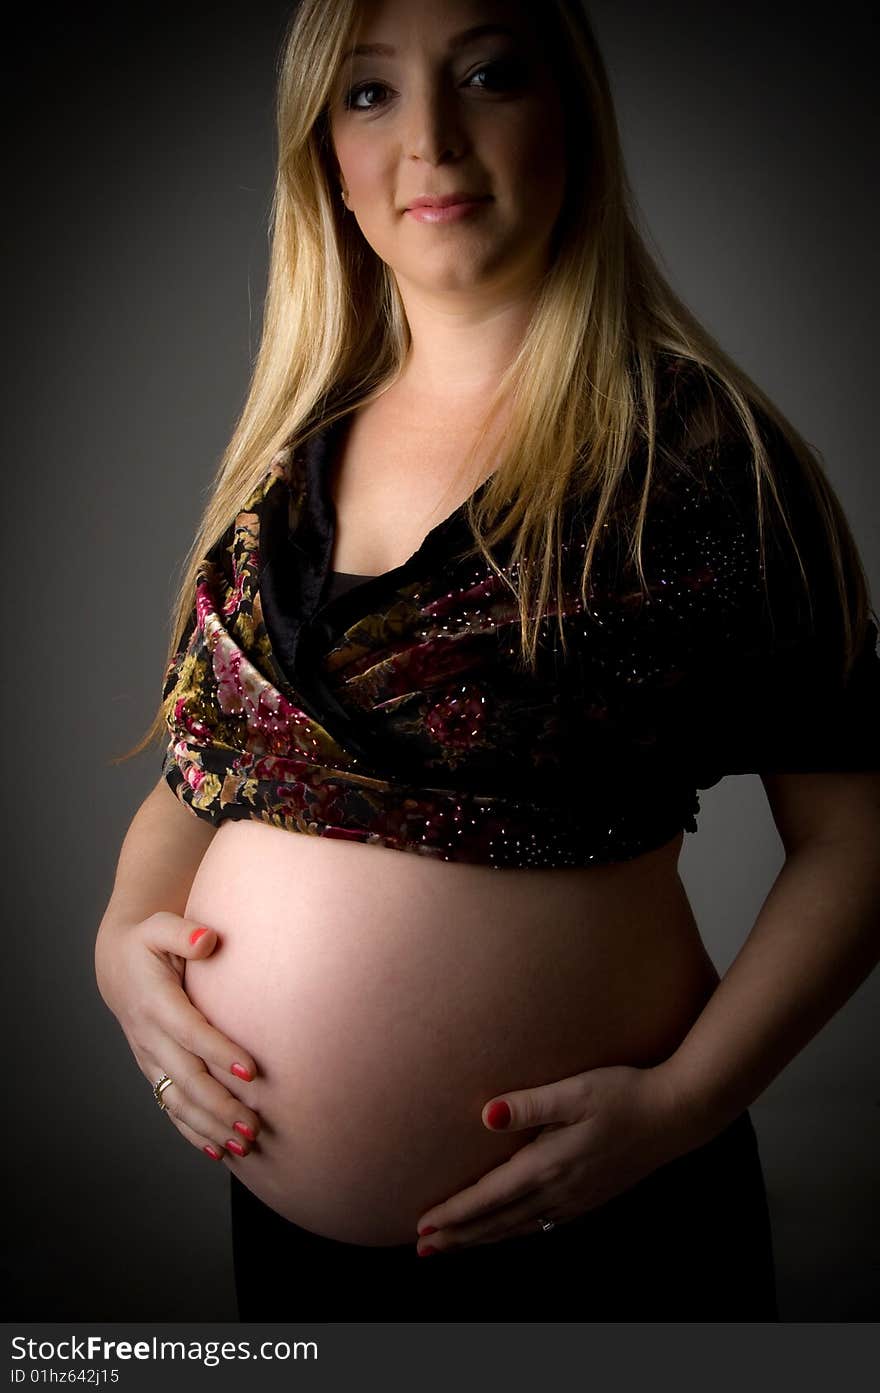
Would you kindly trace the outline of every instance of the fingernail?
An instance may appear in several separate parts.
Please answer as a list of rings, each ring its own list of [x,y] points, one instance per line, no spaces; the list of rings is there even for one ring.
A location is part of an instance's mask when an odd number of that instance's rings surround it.
[[[234,1128],[247,1138],[251,1142],[255,1141],[255,1134],[251,1128],[246,1124],[237,1120],[234,1124]]]
[[[208,932],[207,927],[201,927],[194,930],[190,935],[190,943],[195,944],[201,936]]]
[[[436,1226],[427,1226],[417,1230],[419,1236],[425,1236],[437,1232],[438,1230]]]
[[[428,1244],[417,1250],[418,1256],[426,1256],[435,1254],[438,1250]]]
[[[238,1156],[243,1157],[247,1154],[244,1148],[236,1140],[228,1139],[225,1143],[226,1148]]]
[[[209,1156],[218,1161],[222,1159],[221,1154],[212,1147],[206,1144],[203,1149]]]
[[[231,1072],[240,1078],[246,1081],[252,1081],[253,1076],[249,1070],[238,1062],[234,1062],[231,1066]]]
[[[497,1100],[489,1106],[486,1116],[489,1126],[493,1128],[506,1128],[511,1119],[511,1111],[509,1106],[505,1100]]]

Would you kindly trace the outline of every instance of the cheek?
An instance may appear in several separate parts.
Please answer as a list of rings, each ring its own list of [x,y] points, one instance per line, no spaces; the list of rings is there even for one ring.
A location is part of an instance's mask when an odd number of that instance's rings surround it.
[[[561,127],[545,124],[539,129],[532,125],[524,129],[514,163],[514,195],[521,204],[530,225],[541,226],[555,221],[564,197],[566,173],[564,151],[564,132]]]
[[[341,133],[334,131],[333,141],[334,151],[342,180],[355,198],[366,187],[372,185],[375,189],[375,183],[380,162],[374,141],[359,139],[356,128],[350,126]]]
[[[519,138],[521,177],[545,190],[554,187],[564,178],[564,164],[565,132],[562,113],[554,108],[549,112],[543,108],[521,123]]]
[[[348,189],[348,201],[352,208],[346,216],[356,224],[367,243],[382,260],[390,260],[393,255],[393,240],[398,222],[395,204],[399,194],[393,165],[375,142],[350,139],[337,145],[336,153],[343,181]]]
[[[335,153],[343,179],[351,194],[353,202],[366,213],[372,207],[378,208],[384,203],[393,203],[396,193],[394,165],[387,141],[377,137],[373,131],[360,130],[354,125],[350,125],[335,143]]]
[[[390,190],[388,176],[381,159],[375,151],[365,149],[355,152],[344,167],[347,177],[347,184],[355,200],[365,205],[382,197],[385,192]]]

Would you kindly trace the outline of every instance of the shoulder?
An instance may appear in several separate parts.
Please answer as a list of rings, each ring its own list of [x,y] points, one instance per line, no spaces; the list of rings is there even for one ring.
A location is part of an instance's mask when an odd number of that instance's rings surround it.
[[[683,490],[692,490],[696,499],[721,522],[725,519],[750,531],[786,531],[786,519],[818,540],[819,504],[827,482],[809,447],[772,406],[766,406],[752,388],[742,393],[746,409],[744,418],[723,379],[712,369],[689,359],[668,355],[658,371],[655,468],[652,474],[653,497],[675,507]]]
[[[655,456],[647,499],[645,537],[662,549],[666,566],[671,552],[683,566],[692,567],[700,554],[716,573],[722,563],[729,573],[734,566],[745,588],[778,610],[799,610],[798,592],[809,610],[806,589],[826,600],[834,592],[833,537],[828,523],[834,512],[831,488],[809,446],[759,391],[742,391],[746,412],[742,415],[726,385],[712,369],[690,360],[670,356],[658,372]],[[805,569],[801,576],[798,555]]]

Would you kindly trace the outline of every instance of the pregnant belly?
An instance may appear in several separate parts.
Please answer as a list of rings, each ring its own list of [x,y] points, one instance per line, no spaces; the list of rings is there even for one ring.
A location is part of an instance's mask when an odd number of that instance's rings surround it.
[[[249,1155],[224,1161],[259,1198],[287,1218],[323,1236],[372,1246],[416,1241],[415,1222],[425,1210],[476,1181],[536,1135],[538,1129],[495,1135],[482,1124],[481,1109],[497,1093],[546,1083],[603,1064],[657,1063],[675,1049],[718,979],[701,943],[676,867],[680,840],[629,863],[576,870],[508,870],[436,861],[383,848],[292,833],[257,822],[226,822],[211,841],[190,892],[186,915],[218,930],[219,942],[210,958],[186,965],[185,990],[206,1018],[252,1052],[261,1073],[250,1085],[225,1074],[220,1082],[255,1108],[263,1128]]]

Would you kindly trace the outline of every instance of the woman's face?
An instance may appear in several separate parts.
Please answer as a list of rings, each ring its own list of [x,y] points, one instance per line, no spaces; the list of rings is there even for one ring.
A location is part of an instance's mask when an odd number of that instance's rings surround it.
[[[396,275],[399,283],[431,292],[511,291],[533,283],[547,265],[548,243],[563,203],[565,182],[564,121],[553,61],[542,49],[542,33],[524,5],[499,0],[365,0],[354,45],[382,45],[383,52],[356,53],[342,65],[333,90],[329,112],[332,140],[347,204],[367,242]],[[442,221],[420,220],[406,209],[419,197],[469,193],[486,197],[465,213]],[[485,32],[467,35],[477,25]]]

